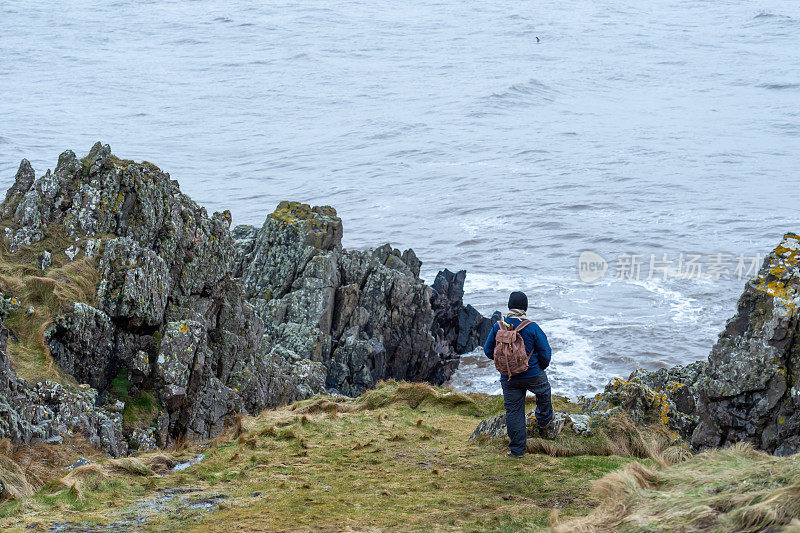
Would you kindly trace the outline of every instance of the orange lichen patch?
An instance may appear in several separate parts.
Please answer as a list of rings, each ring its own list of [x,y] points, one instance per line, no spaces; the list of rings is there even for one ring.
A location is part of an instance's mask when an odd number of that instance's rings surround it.
[[[294,201],[284,201],[279,204],[275,211],[268,216],[273,219],[281,221],[286,223],[295,225],[305,221],[313,220],[317,214],[312,210],[310,205]]]
[[[324,229],[328,223],[325,219],[333,218],[337,216],[335,209],[329,206],[321,206],[313,207],[309,205],[294,201],[283,201],[278,206],[274,212],[268,215],[268,218],[274,220],[298,227],[302,225],[310,230],[317,230]]]
[[[779,280],[765,281],[753,285],[753,288],[780,300],[780,302],[793,310],[795,309],[797,304],[795,300],[797,296],[797,290],[793,287],[788,287]]]
[[[797,307],[798,289],[791,280],[796,278],[798,267],[800,267],[800,237],[792,233],[788,233],[772,253],[768,273],[760,276],[753,281],[753,288],[778,299],[780,303],[793,310]]]

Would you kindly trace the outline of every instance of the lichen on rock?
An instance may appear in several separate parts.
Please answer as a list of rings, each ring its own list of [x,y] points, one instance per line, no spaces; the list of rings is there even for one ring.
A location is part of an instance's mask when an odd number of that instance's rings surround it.
[[[758,274],[748,282],[739,301],[736,315],[730,319],[710,353],[708,369],[698,382],[700,422],[692,438],[693,445],[699,448],[721,446],[737,442],[749,442],[760,449],[780,455],[789,455],[800,451],[800,384],[797,370],[800,366],[800,313],[798,306],[800,299],[800,236],[788,232],[781,242],[766,258]]]
[[[685,366],[678,366],[650,371],[638,368],[627,379],[613,378],[606,386],[604,391],[583,401],[583,411],[592,419],[605,419],[616,413],[623,413],[638,425],[660,424],[667,427],[684,440],[689,440],[698,422],[698,416],[696,410],[696,384],[706,365],[704,362],[696,362]]]
[[[420,261],[411,249],[401,253],[387,244],[372,250],[348,251],[341,246],[342,222],[332,207],[315,207],[295,202],[282,202],[261,227],[240,226],[232,230],[237,246],[234,270],[242,279],[247,295],[265,324],[265,346],[272,356],[295,362],[308,361],[322,363],[326,371],[326,387],[350,395],[360,394],[382,379],[402,379],[442,384],[456,368],[459,354],[469,350],[486,335],[491,324],[470,307],[464,308],[458,293],[458,279],[454,284],[454,295],[446,295],[433,304],[434,290],[419,279]],[[442,323],[435,318],[444,313],[462,313],[463,334],[459,338],[456,329],[436,336]],[[463,297],[463,271],[459,276]]]
[[[60,155],[56,169],[36,178],[27,160],[21,164],[14,183],[0,209],[0,223],[9,254],[25,258],[36,249],[35,266],[48,272],[52,264],[96,268],[97,285],[92,297],[48,307],[55,315],[43,334],[46,347],[63,372],[94,388],[102,405],[115,406],[121,399],[114,380],[127,382],[124,400],[129,403],[152,397],[160,414],[153,423],[147,407],[140,421],[130,419],[139,411],[125,406],[125,436],[134,448],[151,445],[153,438],[162,446],[180,439],[213,437],[239,413],[252,413],[331,389],[354,395],[387,378],[444,382],[458,363],[455,338],[437,339],[431,330],[436,314],[431,305],[432,290],[419,279],[420,263],[411,249],[401,253],[387,245],[368,251],[346,251],[341,246],[342,224],[334,209],[283,201],[259,229],[244,227],[230,230],[230,212],[209,214],[180,191],[178,184],[154,165],[116,158],[107,145],[97,143],[82,160],[69,150]],[[479,324],[482,317],[469,307],[467,324]],[[465,337],[458,346],[476,342]],[[462,310],[461,301],[449,303]]]

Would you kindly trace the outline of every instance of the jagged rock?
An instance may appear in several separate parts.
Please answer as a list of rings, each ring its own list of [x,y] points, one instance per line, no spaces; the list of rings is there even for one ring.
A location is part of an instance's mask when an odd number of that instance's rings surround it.
[[[506,436],[507,433],[505,419],[506,415],[503,413],[490,418],[481,420],[471,435],[469,440],[474,440],[482,436],[489,437],[501,437]],[[526,421],[531,414],[529,413],[526,417]]]
[[[123,319],[131,323],[130,327],[151,326],[160,324],[163,320],[171,283],[169,277],[168,267],[164,260],[152,250],[143,248],[131,238],[105,239],[104,249],[99,268],[100,282],[97,292],[97,299],[101,309],[113,319]]]
[[[374,250],[348,251],[341,247],[342,224],[334,209],[329,207],[314,207],[294,202],[282,202],[261,227],[241,226],[232,230],[237,247],[233,271],[242,278],[246,293],[265,324],[265,348],[272,355],[293,362],[305,360],[322,363],[327,371],[326,386],[349,395],[358,395],[381,379],[427,380],[436,383],[443,383],[457,367],[455,336],[448,342],[437,342],[432,333],[435,313],[431,306],[432,289],[419,280],[420,262],[411,249],[402,253],[386,244]],[[466,324],[462,347],[474,342],[473,337],[481,335],[480,316],[467,310],[462,322]],[[446,309],[456,309],[454,302]],[[463,310],[459,300],[457,312]]]
[[[526,432],[529,437],[537,438],[541,437],[551,439],[556,438],[565,427],[569,428],[577,435],[588,437],[592,435],[587,418],[583,415],[575,415],[561,411],[555,412],[552,422],[546,435],[542,435],[535,415],[535,409],[526,414]],[[503,413],[481,421],[471,435],[469,440],[474,440],[481,437],[498,438],[506,437],[507,433],[505,421],[506,415]]]
[[[165,330],[158,354],[156,375],[160,385],[159,389],[162,406],[169,412],[175,412],[184,406],[188,394],[197,392],[205,365],[206,358],[210,356],[206,331],[201,323],[188,321],[170,322]]]
[[[593,433],[591,427],[591,418],[589,415],[571,414],[570,417],[572,424],[572,429],[575,434],[581,436],[592,436]]]
[[[96,406],[96,391],[88,387],[68,392],[62,385],[47,381],[30,386],[13,372],[6,352],[7,330],[0,325],[0,439],[9,438],[12,442],[26,444],[53,440],[64,435],[81,434],[91,443],[109,451],[114,456],[127,455],[127,445],[121,432],[121,419],[112,416]]]
[[[7,191],[5,200],[0,211],[0,217],[6,217],[15,211],[22,195],[29,190],[35,179],[35,173],[30,163],[27,159],[23,159],[21,162],[15,177],[15,181],[11,188]]]
[[[79,457],[79,459],[75,461],[75,462],[68,466],[63,468],[63,470],[68,471],[75,470],[73,469],[93,463],[94,462],[90,460],[83,457]]]
[[[655,391],[665,393],[670,401],[675,405],[675,409],[680,413],[694,418],[694,426],[697,422],[696,409],[696,403],[698,395],[697,388],[697,383],[702,373],[707,367],[707,361],[698,361],[684,366],[679,365],[667,368],[662,368],[652,371],[647,371],[643,369],[637,369],[629,376],[628,381],[634,381],[639,382]]]
[[[341,248],[342,224],[334,209],[329,207],[313,207],[296,202],[281,202],[274,212],[267,216],[264,224],[260,229],[241,227],[234,230],[238,246],[236,272],[243,280],[245,289],[249,298],[262,298],[266,300],[282,297],[292,290],[296,279],[301,276],[309,261],[320,253],[331,252]]]
[[[490,319],[482,316],[479,312],[470,305],[463,306],[464,286],[467,271],[463,270],[454,273],[446,269],[437,274],[432,286],[433,290],[431,306],[435,314],[433,329],[439,339],[443,339],[454,348],[455,353],[462,354],[473,350],[484,343],[494,323],[500,319],[501,315],[497,311]]]
[[[52,264],[52,256],[50,251],[45,250],[39,255],[37,263],[40,270],[44,271],[48,269]]]
[[[74,244],[64,250],[64,252],[67,257],[69,261],[73,261],[79,252],[79,248]]]
[[[116,375],[120,363],[113,358],[115,339],[114,327],[111,320],[104,312],[89,305],[77,302],[73,304],[72,312],[56,318],[45,334],[52,356],[62,369],[83,383],[87,383],[97,389],[104,390]]]
[[[800,451],[800,378],[797,370],[800,366],[800,320],[800,236],[789,232],[766,258],[758,274],[747,283],[738,303],[737,313],[728,323],[710,353],[707,369],[698,381],[700,422],[692,437],[692,444],[698,448],[721,446],[737,442],[750,442],[757,448],[779,455],[789,455]]]
[[[155,433],[153,428],[135,428],[132,433],[130,440],[130,444],[133,451],[138,452],[143,452],[152,450],[157,448],[157,443],[155,437]]]

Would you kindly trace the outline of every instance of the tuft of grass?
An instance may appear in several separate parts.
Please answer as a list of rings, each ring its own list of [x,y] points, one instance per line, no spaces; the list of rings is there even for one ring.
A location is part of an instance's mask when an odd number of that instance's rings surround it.
[[[128,378],[128,372],[125,370],[118,374],[110,384],[108,390],[109,394],[113,397],[123,401],[125,405],[122,418],[123,422],[123,429],[127,434],[136,428],[145,428],[154,424],[159,412],[160,406],[152,391],[144,390],[140,392],[138,397],[132,398],[130,395],[131,384]]]
[[[0,244],[0,291],[6,297],[14,297],[19,303],[4,323],[13,333],[8,344],[8,353],[17,374],[29,381],[48,379],[71,384],[73,379],[61,372],[53,362],[42,335],[54,317],[68,310],[73,301],[94,304],[99,277],[96,260],[80,256],[70,263],[63,250],[75,243],[60,229],[49,230],[43,240],[30,246],[23,247],[12,255],[5,243]],[[45,250],[51,251],[52,265],[44,272],[38,268],[38,256]],[[31,305],[35,310],[30,316],[27,311]],[[6,224],[0,223],[0,232],[4,231]]]
[[[29,482],[25,473],[16,462],[9,457],[0,455],[0,484],[2,484],[3,491],[0,495],[0,499],[4,500],[11,499],[15,499],[33,494],[34,490]]]
[[[588,516],[557,523],[553,528],[554,532],[632,531],[734,531],[751,532],[794,528],[800,517],[800,463],[797,456],[781,458],[756,451],[748,445],[738,444],[728,448],[704,452],[663,470],[654,470],[632,462],[624,470],[611,473],[594,483],[593,490],[600,498],[600,505]]]
[[[12,446],[7,438],[0,441],[0,480],[4,488],[0,500],[13,500],[32,495],[50,482],[59,475],[64,467],[73,463],[81,456],[93,459],[101,457],[105,455],[81,438],[66,439],[63,445],[52,445],[40,444],[28,446]]]
[[[426,408],[435,407],[446,409],[465,415],[480,417],[489,416],[489,413],[495,413],[502,408],[502,398],[483,394],[467,394],[455,392],[448,388],[436,387],[426,383],[415,383],[391,381],[386,381],[377,384],[375,388],[366,392],[356,400],[354,407],[359,410],[373,410],[384,407],[401,406],[422,410]]]
[[[668,429],[660,424],[646,427],[637,427],[625,414],[619,414],[597,424],[593,429],[594,435],[590,437],[581,437],[566,429],[555,441],[538,438],[528,438],[526,449],[529,453],[542,453],[555,457],[568,457],[585,455],[606,456],[622,456],[653,460],[664,467],[684,460],[692,455],[686,444],[673,444],[674,438]]]
[[[105,463],[108,468],[125,473],[140,476],[153,476],[155,471],[145,462],[142,459],[134,457],[126,457],[128,458],[114,459],[110,460]]]

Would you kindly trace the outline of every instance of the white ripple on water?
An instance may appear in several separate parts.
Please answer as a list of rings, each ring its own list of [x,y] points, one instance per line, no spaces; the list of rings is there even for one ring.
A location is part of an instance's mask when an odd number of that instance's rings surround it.
[[[631,284],[639,286],[652,293],[658,296],[660,300],[668,305],[672,314],[672,320],[679,323],[695,324],[701,319],[704,308],[695,298],[689,297],[679,291],[664,287],[661,280],[651,279],[652,280],[630,281]]]
[[[598,387],[602,387],[610,376],[606,376],[593,365],[593,347],[589,338],[579,332],[579,326],[586,319],[568,318],[543,321],[539,324],[546,333],[553,352],[550,366],[547,371],[550,378],[552,388],[555,393],[566,395],[573,395],[575,390],[580,390],[584,393],[593,392]]]

